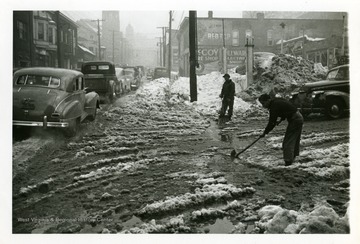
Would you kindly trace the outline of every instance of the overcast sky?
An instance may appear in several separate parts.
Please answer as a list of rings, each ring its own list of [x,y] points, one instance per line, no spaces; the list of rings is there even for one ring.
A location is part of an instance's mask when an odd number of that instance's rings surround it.
[[[158,11],[154,10],[144,11],[128,11],[119,11],[120,17],[120,30],[124,33],[126,28],[129,24],[133,26],[135,33],[144,33],[149,34],[155,36],[162,36],[162,31],[159,27],[169,27],[169,11]],[[78,11],[73,10],[69,11],[63,11],[69,15],[75,20],[82,18],[95,19],[101,19],[101,11]],[[178,29],[182,20],[189,15],[189,10],[185,11],[174,11],[173,16],[172,29]],[[213,17],[241,17],[241,11],[213,11]],[[208,15],[208,11],[198,11],[197,14],[198,17],[205,17]],[[112,9],[113,12],[117,9]]]

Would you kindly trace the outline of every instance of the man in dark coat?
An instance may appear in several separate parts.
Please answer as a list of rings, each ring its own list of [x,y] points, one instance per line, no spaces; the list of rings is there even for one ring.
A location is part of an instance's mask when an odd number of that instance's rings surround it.
[[[271,98],[268,94],[264,94],[259,97],[259,101],[263,106],[269,110],[270,114],[268,123],[262,135],[261,136],[263,137],[271,131],[279,122],[277,122],[277,118],[280,117],[280,121],[286,119],[288,120],[288,124],[283,141],[282,146],[283,152],[283,156],[285,163],[285,167],[290,165],[295,161],[295,157],[299,155],[300,140],[302,131],[303,123],[303,118],[301,114],[298,109],[285,99],[281,98]]]
[[[230,121],[233,113],[233,109],[235,92],[235,83],[230,79],[230,75],[228,74],[226,74],[222,77],[224,77],[225,81],[223,84],[220,96],[221,99],[222,97],[222,105],[220,113],[220,117],[224,117],[227,110],[228,108],[228,117]]]

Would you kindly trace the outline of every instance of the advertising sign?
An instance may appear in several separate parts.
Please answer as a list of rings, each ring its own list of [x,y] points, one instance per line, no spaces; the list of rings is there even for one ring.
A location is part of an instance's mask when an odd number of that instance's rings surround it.
[[[198,51],[197,49],[199,67],[197,69],[197,74],[206,74],[215,71],[223,72],[223,64],[224,46],[226,49],[227,68],[233,68],[244,63],[246,55],[246,51],[244,45],[240,47],[239,33],[236,29],[232,30],[232,24],[227,21],[222,21],[222,19],[204,20],[199,19],[197,27],[198,33]]]

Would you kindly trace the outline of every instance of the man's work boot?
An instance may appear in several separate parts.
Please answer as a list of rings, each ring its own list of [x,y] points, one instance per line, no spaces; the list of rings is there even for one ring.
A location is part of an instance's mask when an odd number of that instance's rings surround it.
[[[290,166],[293,162],[294,161],[285,161],[285,166]]]

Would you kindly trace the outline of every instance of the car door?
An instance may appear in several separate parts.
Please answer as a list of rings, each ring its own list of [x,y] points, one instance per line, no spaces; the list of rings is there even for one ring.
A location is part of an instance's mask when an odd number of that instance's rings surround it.
[[[74,78],[72,82],[73,84],[73,96],[72,94],[73,99],[79,103],[79,110],[81,111],[78,111],[79,115],[81,115],[81,120],[85,119],[87,115],[86,113],[85,104],[85,95],[86,93],[84,89],[84,79],[82,76],[78,76]]]

